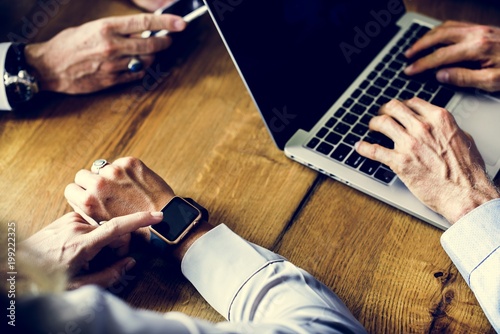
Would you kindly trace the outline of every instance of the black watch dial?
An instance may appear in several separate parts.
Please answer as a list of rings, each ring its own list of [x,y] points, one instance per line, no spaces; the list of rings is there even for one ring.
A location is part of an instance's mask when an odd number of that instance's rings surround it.
[[[163,220],[159,223],[151,226],[150,229],[167,242],[173,244],[179,242],[191,227],[201,219],[201,212],[195,207],[181,197],[175,197],[162,209],[163,215]]]

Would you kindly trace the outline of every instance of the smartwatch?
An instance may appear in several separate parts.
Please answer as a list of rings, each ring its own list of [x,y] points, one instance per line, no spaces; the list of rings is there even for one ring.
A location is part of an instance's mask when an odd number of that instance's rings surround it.
[[[190,199],[186,199],[176,196],[169,201],[161,211],[163,212],[163,219],[160,223],[150,226],[149,228],[151,232],[151,240],[153,243],[157,243],[158,239],[169,245],[174,245],[179,244],[188,233],[191,230],[202,220],[208,220],[208,211],[197,203]]]
[[[39,90],[38,83],[31,71],[26,61],[24,52],[26,44],[20,43],[15,43],[10,46],[7,52],[5,63],[4,75],[3,80],[9,104],[14,108],[15,108],[19,105],[32,99]]]

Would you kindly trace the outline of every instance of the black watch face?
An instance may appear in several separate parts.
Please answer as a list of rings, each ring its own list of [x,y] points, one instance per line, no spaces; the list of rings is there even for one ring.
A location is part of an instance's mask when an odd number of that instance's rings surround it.
[[[32,96],[31,91],[29,87],[23,83],[19,82],[15,82],[17,83],[11,83],[10,85],[6,86],[6,92],[10,103],[16,103],[28,101],[31,97]]]
[[[200,216],[200,212],[194,207],[183,199],[179,197],[174,197],[162,210],[164,216],[162,222],[159,223],[152,226],[152,228],[168,240],[173,242],[177,240],[188,227]]]

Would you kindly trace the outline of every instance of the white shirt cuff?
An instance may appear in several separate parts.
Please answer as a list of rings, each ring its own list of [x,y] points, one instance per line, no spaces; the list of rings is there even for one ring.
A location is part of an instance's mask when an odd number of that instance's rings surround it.
[[[269,263],[277,261],[285,261],[282,257],[278,255],[246,241],[234,233],[226,226],[221,224],[211,230],[195,241],[185,254],[181,264],[181,270],[185,276],[195,287],[213,308],[228,319],[230,308],[234,298],[245,283],[257,272]]]
[[[3,79],[5,70],[5,63],[7,52],[11,44],[12,43],[0,43],[0,78],[1,82],[0,87],[0,110],[12,110],[7,97],[4,83]]]
[[[500,199],[494,199],[478,207],[464,216],[446,231],[441,237],[441,242],[443,247],[450,257],[468,284],[470,285],[470,276],[477,267],[496,250],[500,248]]]

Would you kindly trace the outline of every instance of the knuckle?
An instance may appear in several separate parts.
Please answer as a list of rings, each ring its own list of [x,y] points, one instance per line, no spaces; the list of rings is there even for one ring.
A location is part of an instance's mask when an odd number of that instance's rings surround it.
[[[416,127],[418,134],[423,135],[424,135],[430,132],[432,128],[432,125],[427,122],[420,122]],[[418,143],[418,141],[416,138],[412,137],[410,141],[412,143]],[[412,146],[413,148],[413,145]]]
[[[100,81],[99,84],[102,88],[105,88],[113,86],[117,84],[118,82],[118,74],[114,73],[112,74],[107,76]]]
[[[119,228],[118,224],[115,219],[114,221],[113,219],[107,222],[107,223],[103,225],[106,229],[107,233],[110,235],[115,235],[117,232]]]
[[[456,85],[461,87],[463,86],[467,83],[467,79],[468,79],[466,75],[463,71],[457,71],[451,75],[450,73],[450,81],[454,83]]]
[[[406,154],[401,154],[403,155],[398,156],[397,161],[396,160],[394,166],[390,166],[393,167],[394,172],[399,175],[407,174],[410,169],[411,169],[412,159],[410,155]]]
[[[77,213],[73,211],[74,212],[70,212],[65,215],[67,218],[73,221],[80,220],[81,218],[81,216]]]
[[[448,20],[444,21],[441,25],[441,26],[445,26],[454,25],[458,22],[457,21],[451,20]]]
[[[374,121],[377,121],[379,125],[384,127],[389,126],[392,121],[392,117],[388,115],[384,114],[377,116],[377,119],[374,119]]]
[[[132,157],[131,156],[122,158],[123,160],[123,166],[126,168],[130,169],[134,169],[138,168],[142,166],[142,164],[141,160],[135,157]]]
[[[435,110],[435,113],[439,119],[449,119],[451,115],[447,110],[447,109],[441,107],[437,107]]]
[[[122,275],[121,270],[115,267],[110,272],[109,277],[109,281],[107,282],[108,286],[110,286],[115,283],[119,281]]]
[[[449,57],[449,52],[447,48],[443,47],[444,48],[439,48],[432,53],[432,54],[428,56],[428,59],[436,61],[442,61]]]
[[[142,53],[149,54],[155,53],[159,48],[158,46],[161,41],[155,38],[149,38],[151,39],[147,39],[145,44],[144,45],[144,49]]]
[[[414,96],[408,100],[407,101],[409,104],[414,105],[419,104],[422,100],[416,96]]]
[[[484,36],[491,35],[489,34],[493,33],[493,28],[486,25],[479,25],[472,28],[477,32],[477,34]]]
[[[106,188],[107,184],[107,180],[105,178],[101,177],[95,181],[95,189],[98,193],[99,192]]]
[[[495,92],[493,91],[499,90],[498,89],[500,85],[500,72],[498,71],[485,71],[485,85],[484,89],[490,92]]]
[[[390,101],[386,103],[386,107],[391,108],[393,108],[399,105],[400,102],[396,99],[391,99]]]
[[[363,155],[368,158],[374,160],[372,159],[376,156],[377,150],[376,144],[362,143],[360,147],[360,150]]]
[[[82,208],[87,214],[90,213],[92,213],[95,206],[96,202],[95,198],[89,194],[85,193],[87,194],[82,198],[81,202]]]
[[[408,140],[408,142],[409,152],[413,152],[417,150],[418,149],[420,145],[420,141],[418,140],[414,137],[410,137]],[[410,157],[405,155],[405,156],[402,157],[402,161],[405,163],[411,162],[410,161]]]
[[[492,48],[492,41],[486,36],[482,36],[476,40],[474,44],[473,49],[476,49],[480,51],[478,52],[484,53],[488,53]]]
[[[69,228],[70,234],[74,236],[75,235],[79,235],[84,230],[83,225],[81,222],[76,221],[72,221],[68,228]],[[72,242],[67,246],[70,248],[75,250],[78,249],[78,248],[80,244],[79,242]]]
[[[101,53],[106,57],[111,57],[117,53],[118,49],[118,47],[113,41],[109,40],[105,40],[102,44],[101,49]]]
[[[111,178],[112,179],[116,180],[117,179],[121,179],[124,175],[124,171],[116,166],[111,165],[106,167],[108,170],[106,176]],[[106,181],[105,181],[106,183],[108,182]]]
[[[147,28],[151,27],[154,16],[149,15],[142,13],[144,14],[140,14],[137,16],[138,24],[144,28],[145,29],[149,29]]]
[[[114,28],[113,25],[110,20],[106,19],[103,19],[99,21],[99,25],[98,30],[101,36],[107,36],[113,33]]]

